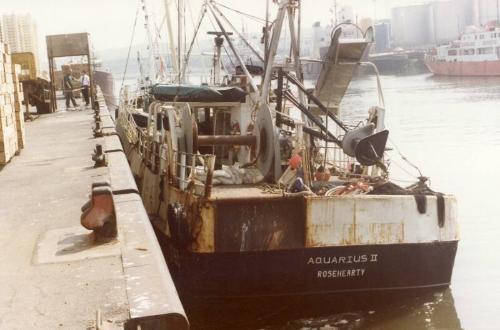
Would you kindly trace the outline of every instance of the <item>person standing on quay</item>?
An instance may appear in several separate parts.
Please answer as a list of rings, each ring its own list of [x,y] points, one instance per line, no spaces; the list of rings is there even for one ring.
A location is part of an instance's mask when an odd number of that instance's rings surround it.
[[[70,111],[70,100],[72,103],[74,108],[78,107],[78,106],[75,99],[73,95],[73,81],[75,81],[71,73],[71,71],[67,71],[63,79],[63,87],[66,103],[66,109]]]
[[[82,95],[83,95],[86,105],[87,106],[89,106],[89,99],[90,83],[90,79],[85,70],[83,70],[80,79]]]

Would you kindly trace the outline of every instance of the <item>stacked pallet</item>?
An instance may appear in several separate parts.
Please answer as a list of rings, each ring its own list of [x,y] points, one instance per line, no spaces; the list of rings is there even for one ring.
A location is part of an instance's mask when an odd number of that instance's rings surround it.
[[[24,94],[22,89],[22,85],[19,80],[19,76],[21,75],[21,65],[17,64],[13,64],[12,67],[13,73],[13,77],[14,91],[13,95],[15,115],[16,120],[17,134],[18,145],[19,149],[23,149],[25,145],[25,136],[24,113],[23,108]]]
[[[0,43],[0,165],[3,165],[10,161],[18,152],[20,146],[24,147],[24,120],[21,106],[23,98],[22,92],[15,70],[21,69],[12,65],[10,50],[7,44]]]

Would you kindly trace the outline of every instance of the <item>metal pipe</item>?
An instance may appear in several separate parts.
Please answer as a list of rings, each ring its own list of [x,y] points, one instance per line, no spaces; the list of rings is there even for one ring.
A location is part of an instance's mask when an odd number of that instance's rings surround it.
[[[261,98],[264,103],[267,103],[270,91],[271,85],[271,80],[273,65],[277,50],[281,33],[286,12],[286,10],[289,4],[289,0],[282,0],[279,5],[279,9],[278,13],[277,18],[273,26],[273,31],[270,45],[268,50],[268,54],[267,61],[265,67],[265,73],[262,85],[262,89]]]
[[[207,173],[206,177],[205,184],[204,198],[209,198],[211,194],[212,186],[213,175],[215,163],[215,157],[207,157],[205,162],[206,164],[207,169]]]
[[[309,110],[304,105],[300,103],[290,91],[285,91],[284,96],[293,104],[304,114],[315,124],[335,143],[340,147],[342,147],[342,145],[341,141],[330,132],[327,130],[325,126],[321,123],[320,119],[315,116],[309,112]]]
[[[186,166],[186,155],[187,154],[183,153],[181,154],[180,155],[180,180],[179,185],[180,190],[185,190],[186,186],[186,180],[185,182],[186,174],[186,170],[185,172]]]
[[[283,72],[282,68],[279,68],[278,75],[277,85],[276,106],[276,126],[281,127],[282,122],[282,118],[281,114],[283,106]]]
[[[264,64],[267,64],[268,55],[269,39],[269,0],[266,0],[266,11],[265,16],[266,14],[266,19],[264,31],[264,48],[265,52],[264,59],[265,59]],[[266,69],[264,66],[264,70]]]
[[[225,145],[245,145],[252,146],[256,145],[257,141],[256,136],[250,135],[202,135],[198,137],[198,146],[202,146]]]
[[[314,102],[324,113],[326,115],[336,122],[343,130],[347,132],[348,130],[340,119],[329,111],[328,110],[321,102],[320,100],[305,88],[299,80],[295,77],[286,73],[285,74],[290,82],[291,82],[295,85],[310,98],[310,100]]]

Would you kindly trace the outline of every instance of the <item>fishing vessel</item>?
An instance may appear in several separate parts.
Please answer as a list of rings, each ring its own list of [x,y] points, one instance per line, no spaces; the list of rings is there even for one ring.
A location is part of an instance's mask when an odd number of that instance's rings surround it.
[[[433,49],[430,53],[425,56],[425,63],[429,70],[436,75],[457,76],[500,76],[500,28],[488,26],[484,29],[479,29],[475,27],[468,27],[465,33],[461,36],[459,40],[454,41],[449,44],[440,46]]]
[[[204,1],[201,19],[208,14],[217,23],[216,55],[225,42],[239,63],[243,74],[221,79],[221,58],[214,60],[212,85],[191,85],[186,82],[184,72],[188,60],[181,45],[171,54],[175,57],[172,82],[152,82],[151,86],[137,90],[122,88],[117,121],[117,130],[140,190],[143,201],[162,245],[166,260],[188,314],[196,307],[220,312],[221,303],[237,306],[256,300],[262,308],[272,301],[284,302],[311,297],[320,303],[325,298],[377,292],[403,292],[443,288],[450,284],[458,240],[456,201],[455,196],[433,192],[424,177],[409,187],[399,187],[389,179],[390,164],[386,151],[389,132],[384,124],[385,110],[380,79],[376,79],[379,103],[366,110],[366,120],[358,126],[341,121],[341,102],[357,67],[374,65],[361,60],[372,38],[341,42],[341,27],[335,30],[313,91],[304,86],[297,25],[300,13],[299,1],[283,0],[278,3],[277,13],[266,48],[264,72],[258,85],[230,38],[225,21],[216,1]],[[279,63],[275,57],[286,21],[290,35],[292,56]],[[370,37],[371,30],[362,34]]]

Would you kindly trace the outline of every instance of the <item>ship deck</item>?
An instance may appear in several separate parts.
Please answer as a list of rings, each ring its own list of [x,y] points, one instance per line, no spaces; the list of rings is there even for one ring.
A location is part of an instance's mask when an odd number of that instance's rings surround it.
[[[92,181],[111,181],[111,187],[127,184],[130,173],[117,159],[119,152],[110,154],[108,167],[95,168],[91,156],[96,143],[106,144],[107,137],[94,139],[92,132],[93,111],[88,109],[79,111],[63,111],[41,116],[33,122],[26,123],[27,143],[25,149],[0,171],[0,264],[0,329],[87,329],[102,328],[101,322],[109,329],[122,328],[132,320],[165,321],[165,316],[177,308],[180,314],[176,321],[178,326],[167,329],[185,329],[187,325],[167,268],[139,196],[133,193],[114,196],[119,237],[110,243],[97,245],[92,242],[90,232],[80,225],[81,206],[88,200]],[[109,114],[105,106],[101,106],[101,115]],[[60,99],[59,109],[65,108]]]

